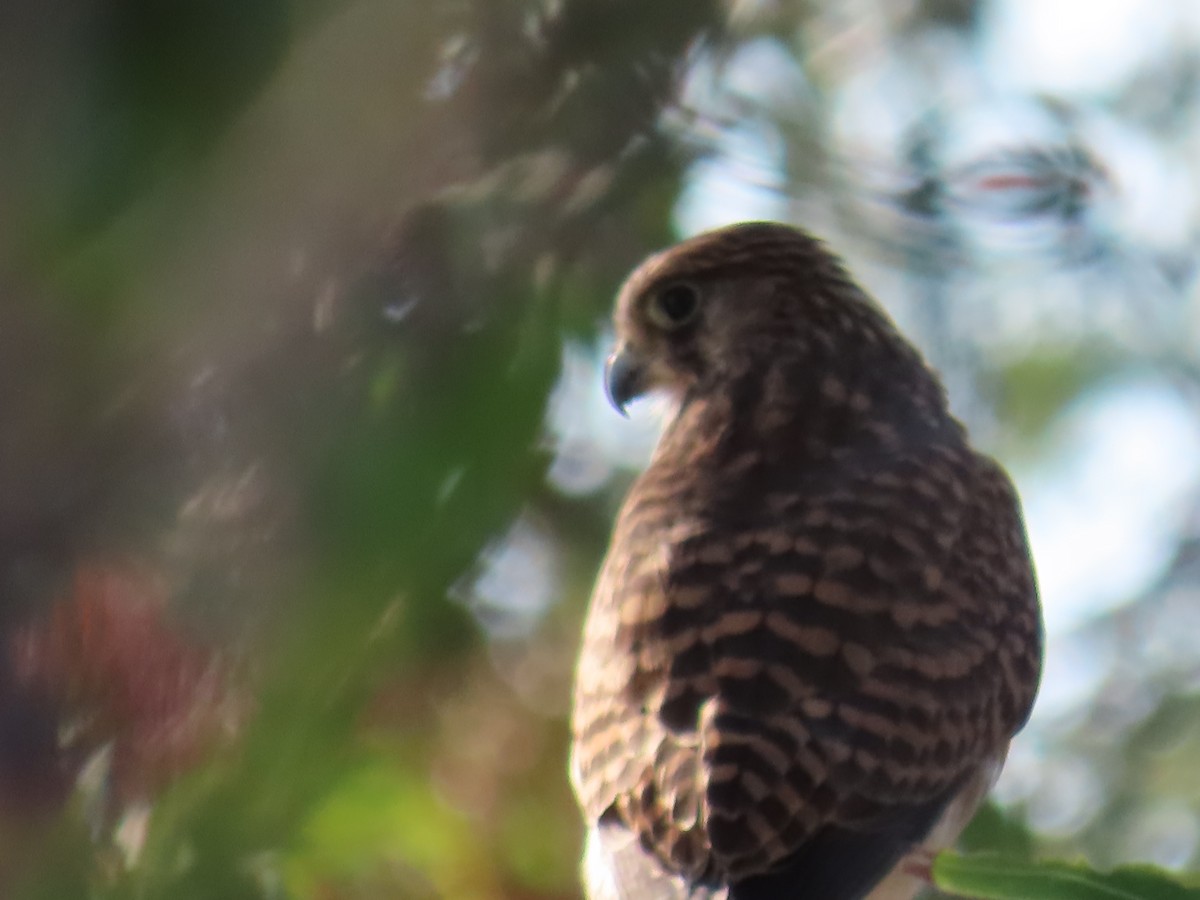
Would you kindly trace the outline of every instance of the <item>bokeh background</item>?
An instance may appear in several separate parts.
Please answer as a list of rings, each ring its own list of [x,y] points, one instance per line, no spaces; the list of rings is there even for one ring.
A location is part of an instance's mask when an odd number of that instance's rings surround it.
[[[0,15],[0,897],[574,899],[580,826],[565,778],[567,697],[579,622],[617,503],[655,440],[653,402],[624,422],[605,406],[599,380],[611,296],[643,254],[708,227],[748,218],[787,219],[825,236],[944,373],[956,410],[1019,483],[1044,596],[1049,657],[1038,707],[969,843],[1116,863],[1139,860],[1183,870],[1200,858],[1200,5],[1169,0],[656,0],[4,0]]]

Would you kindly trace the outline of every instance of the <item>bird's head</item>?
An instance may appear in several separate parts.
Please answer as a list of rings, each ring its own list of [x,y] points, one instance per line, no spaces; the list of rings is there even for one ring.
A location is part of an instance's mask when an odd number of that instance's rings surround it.
[[[606,384],[610,400],[621,413],[630,401],[655,389],[679,399],[710,384],[727,384],[746,374],[764,374],[771,364],[782,359],[806,359],[827,371],[833,363],[857,364],[865,351],[894,343],[907,348],[884,314],[852,281],[835,256],[817,240],[799,229],[773,223],[745,223],[705,233],[646,260],[627,279],[618,297],[615,318],[617,342],[606,369]]]

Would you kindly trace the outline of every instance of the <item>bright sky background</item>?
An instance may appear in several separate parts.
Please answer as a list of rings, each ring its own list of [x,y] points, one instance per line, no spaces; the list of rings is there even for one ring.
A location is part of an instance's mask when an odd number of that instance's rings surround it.
[[[1049,721],[1090,700],[1106,671],[1100,665],[1085,666],[1063,641],[1071,631],[1095,616],[1134,599],[1163,572],[1190,495],[1200,488],[1200,433],[1186,402],[1165,382],[1149,373],[1108,383],[1080,398],[1063,419],[1042,458],[1013,469],[1023,498],[1043,596],[1050,647],[1048,668],[1036,716]],[[1090,98],[1100,98],[1173,39],[1200,32],[1200,4],[1158,0],[998,0],[990,5],[978,54],[984,92],[1015,96],[1043,91],[1075,98],[1085,109]],[[648,456],[655,437],[654,410],[635,404],[632,423],[617,421],[604,400],[599,374],[604,348],[568,348],[565,378],[556,399],[563,446],[589,446],[598,452],[580,455],[562,454],[553,476],[565,489],[586,491],[605,481],[613,465],[637,465]],[[751,124],[726,132],[718,143],[721,152],[695,165],[676,214],[683,235],[739,220],[787,217],[788,200],[777,188],[781,148],[775,136]],[[1155,244],[1176,239],[1192,219],[1191,198],[1179,179],[1170,179],[1170,161],[1156,157],[1148,141],[1108,125],[1108,147],[1118,189],[1130,197],[1124,222],[1133,238]],[[728,76],[751,84],[771,75],[770,51],[750,54],[746,69]],[[1014,290],[1003,304],[1046,304],[1048,296]],[[1151,194],[1154,214],[1139,214],[1135,196]],[[795,80],[795,72],[781,72],[781,77]]]
[[[1031,824],[1042,834],[1071,836],[1095,817],[1106,775],[1079,748],[1058,740],[1111,688],[1124,660],[1151,666],[1194,665],[1194,640],[1182,620],[1192,600],[1148,619],[1136,646],[1112,630],[1087,629],[1098,617],[1139,599],[1163,576],[1200,486],[1200,428],[1192,399],[1183,396],[1154,357],[1167,347],[1192,360],[1200,347],[1200,296],[1183,297],[1162,277],[1161,259],[1194,255],[1199,206],[1200,116],[1191,139],[1166,139],[1105,110],[1130,74],[1156,63],[1175,40],[1200,48],[1200,0],[994,0],[985,9],[981,34],[969,46],[893,48],[865,57],[836,98],[833,131],[848,160],[865,149],[883,160],[934,98],[953,113],[946,145],[966,163],[998,148],[1046,145],[1054,139],[1053,117],[1034,98],[1054,95],[1070,105],[1076,135],[1101,162],[1103,192],[1079,235],[1053,216],[1034,213],[1011,248],[991,247],[947,281],[961,303],[990,302],[998,331],[979,343],[980,352],[1020,355],[1052,333],[1125,348],[1146,365],[1112,373],[1073,401],[1036,443],[1036,457],[1002,458],[1019,487],[1038,573],[1047,629],[1046,667],[1030,727],[1014,743],[995,795],[1003,802],[1024,804]],[[591,494],[615,473],[644,466],[656,439],[660,414],[652,400],[633,404],[629,421],[618,418],[603,397],[601,370],[608,345],[569,345],[549,417],[557,451],[550,478],[565,493]],[[736,125],[697,136],[713,140],[716,152],[694,164],[675,212],[680,236],[747,219],[794,219],[839,243],[855,236],[835,233],[818,206],[800,206],[783,190],[783,145],[768,123],[735,116]],[[1135,860],[1182,866],[1200,843],[1200,827],[1186,806],[1167,802],[1142,809],[1107,863]],[[768,39],[745,45],[730,61],[724,88],[776,105],[804,95],[808,88],[789,56]],[[905,301],[913,276],[852,255],[856,272],[909,328]],[[1044,243],[1078,239],[1104,248],[1103,265],[1081,273],[1055,259]],[[519,550],[527,523],[498,545],[493,570],[528,583],[530,571],[504,568],[504,557]],[[481,618],[502,609],[510,592],[504,577],[483,586]],[[534,608],[550,603],[555,590],[543,570],[545,585]],[[1005,194],[1000,209],[1020,209],[1021,196]],[[981,236],[985,242],[988,209],[980,204]],[[507,610],[517,622],[537,610]],[[903,65],[888,54],[915,52]],[[992,441],[985,424],[976,434]]]

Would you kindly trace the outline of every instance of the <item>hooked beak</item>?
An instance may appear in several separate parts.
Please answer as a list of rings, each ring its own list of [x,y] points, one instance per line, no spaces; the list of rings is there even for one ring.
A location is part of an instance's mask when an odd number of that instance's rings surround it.
[[[644,391],[642,362],[627,345],[622,344],[608,357],[605,368],[605,384],[607,397],[612,406],[623,416],[627,417],[626,406],[634,399],[641,395]]]

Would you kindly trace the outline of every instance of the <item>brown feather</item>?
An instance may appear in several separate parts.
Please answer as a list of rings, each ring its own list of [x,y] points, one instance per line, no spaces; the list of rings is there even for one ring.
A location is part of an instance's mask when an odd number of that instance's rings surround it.
[[[997,464],[971,449],[934,373],[818,241],[784,226],[757,224],[710,233],[650,259],[630,277],[617,303],[618,338],[651,370],[650,385],[674,395],[678,405],[650,464],[624,503],[591,603],[575,688],[573,781],[590,823],[604,816],[628,829],[664,867],[686,881],[728,884],[774,869],[829,827],[870,831],[953,794],[1003,754],[1030,710],[1041,665],[1040,619],[1034,580],[1015,491]],[[703,307],[693,327],[659,334],[645,316],[645,305],[664,284],[693,284]]]

